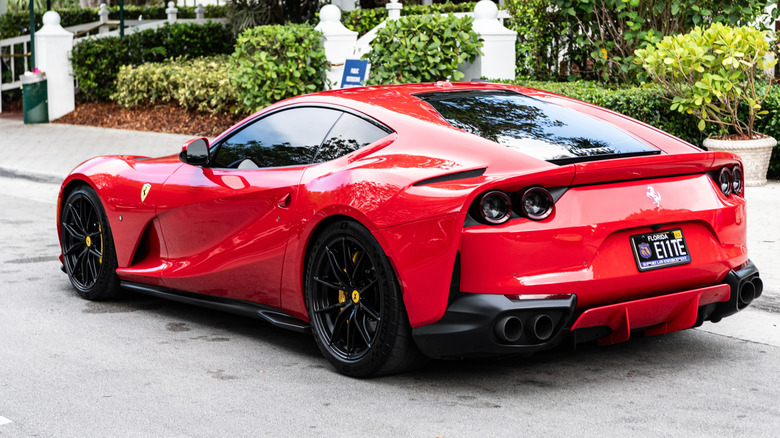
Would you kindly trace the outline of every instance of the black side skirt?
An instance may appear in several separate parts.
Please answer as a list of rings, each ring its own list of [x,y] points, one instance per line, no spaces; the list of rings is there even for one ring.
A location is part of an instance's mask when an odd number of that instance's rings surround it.
[[[133,291],[174,301],[227,312],[243,316],[264,320],[278,327],[306,334],[311,333],[311,328],[309,324],[278,309],[257,303],[246,301],[200,294],[141,284],[123,281],[119,284],[124,288]]]

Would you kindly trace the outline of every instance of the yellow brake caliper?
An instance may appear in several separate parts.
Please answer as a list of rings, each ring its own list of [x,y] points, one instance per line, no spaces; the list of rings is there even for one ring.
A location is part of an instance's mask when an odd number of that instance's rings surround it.
[[[340,304],[346,302],[347,298],[346,294],[344,290],[338,290],[338,300]],[[356,290],[351,293],[351,298],[355,304],[359,301],[359,294],[357,290]],[[351,258],[354,264],[356,264],[358,256],[363,252],[360,251],[356,251]],[[344,268],[344,272],[347,272],[346,268]],[[343,307],[339,309],[343,311]],[[349,323],[349,319],[345,322]]]

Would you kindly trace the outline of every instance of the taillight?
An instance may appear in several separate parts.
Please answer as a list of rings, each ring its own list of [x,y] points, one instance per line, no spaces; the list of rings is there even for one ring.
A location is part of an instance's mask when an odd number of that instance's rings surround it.
[[[552,195],[543,187],[531,187],[523,192],[520,199],[520,208],[523,216],[533,220],[542,220],[546,218],[552,213],[554,204]]]
[[[479,202],[479,212],[482,218],[488,223],[494,225],[505,223],[511,217],[511,201],[508,195],[501,191],[496,190],[484,194]]]
[[[732,184],[732,174],[730,169],[724,166],[720,171],[718,175],[718,181],[719,187],[721,191],[725,196],[729,196],[731,194]]]
[[[740,166],[734,166],[731,172],[732,176],[732,192],[740,196],[743,192],[744,182],[743,174]]]

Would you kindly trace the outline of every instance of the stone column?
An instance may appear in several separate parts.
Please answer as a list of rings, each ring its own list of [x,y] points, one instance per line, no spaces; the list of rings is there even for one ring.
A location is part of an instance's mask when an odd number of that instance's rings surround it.
[[[478,56],[472,64],[465,64],[458,68],[465,74],[464,80],[478,79],[485,77],[491,79],[515,79],[515,69],[516,59],[515,44],[517,33],[504,27],[498,19],[498,8],[491,0],[482,0],[476,4],[474,11],[474,19],[473,30],[483,39],[484,44],[481,50],[485,55]]]
[[[198,5],[195,10],[196,18],[198,20],[204,20],[205,18],[205,11],[206,11],[202,4],[198,4]]]
[[[60,25],[61,19],[58,13],[50,10],[43,15],[43,27],[35,33],[36,61],[37,67],[47,75],[48,106],[49,120],[54,120],[74,110],[75,106],[75,89],[71,64],[69,58],[73,45],[73,33],[67,31]]]
[[[340,21],[341,10],[336,6],[331,4],[322,7],[319,14],[320,21],[315,28],[323,33],[323,40],[324,50],[329,64],[331,68],[327,75],[328,80],[332,83],[336,83],[335,88],[339,87],[343,72],[345,62],[347,58],[353,55],[357,39],[357,33],[346,28]]]

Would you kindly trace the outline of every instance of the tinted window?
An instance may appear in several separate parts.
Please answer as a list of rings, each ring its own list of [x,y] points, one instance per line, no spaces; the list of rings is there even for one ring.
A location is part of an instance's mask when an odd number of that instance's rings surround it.
[[[323,162],[335,159],[357,150],[382,138],[388,135],[386,131],[374,124],[361,118],[345,112],[332,129],[316,157],[315,162]]]
[[[258,167],[272,167],[308,164],[312,162],[320,145],[328,132],[340,115],[340,111],[322,108],[302,107],[277,112],[251,123],[222,142],[217,152],[214,163],[216,167],[237,167],[244,159],[251,159]]]
[[[661,152],[611,124],[569,108],[543,101],[514,92],[489,90],[491,91],[447,92],[416,95],[435,108],[447,122],[456,127],[534,157],[558,163],[574,162],[618,156],[654,154]]]

